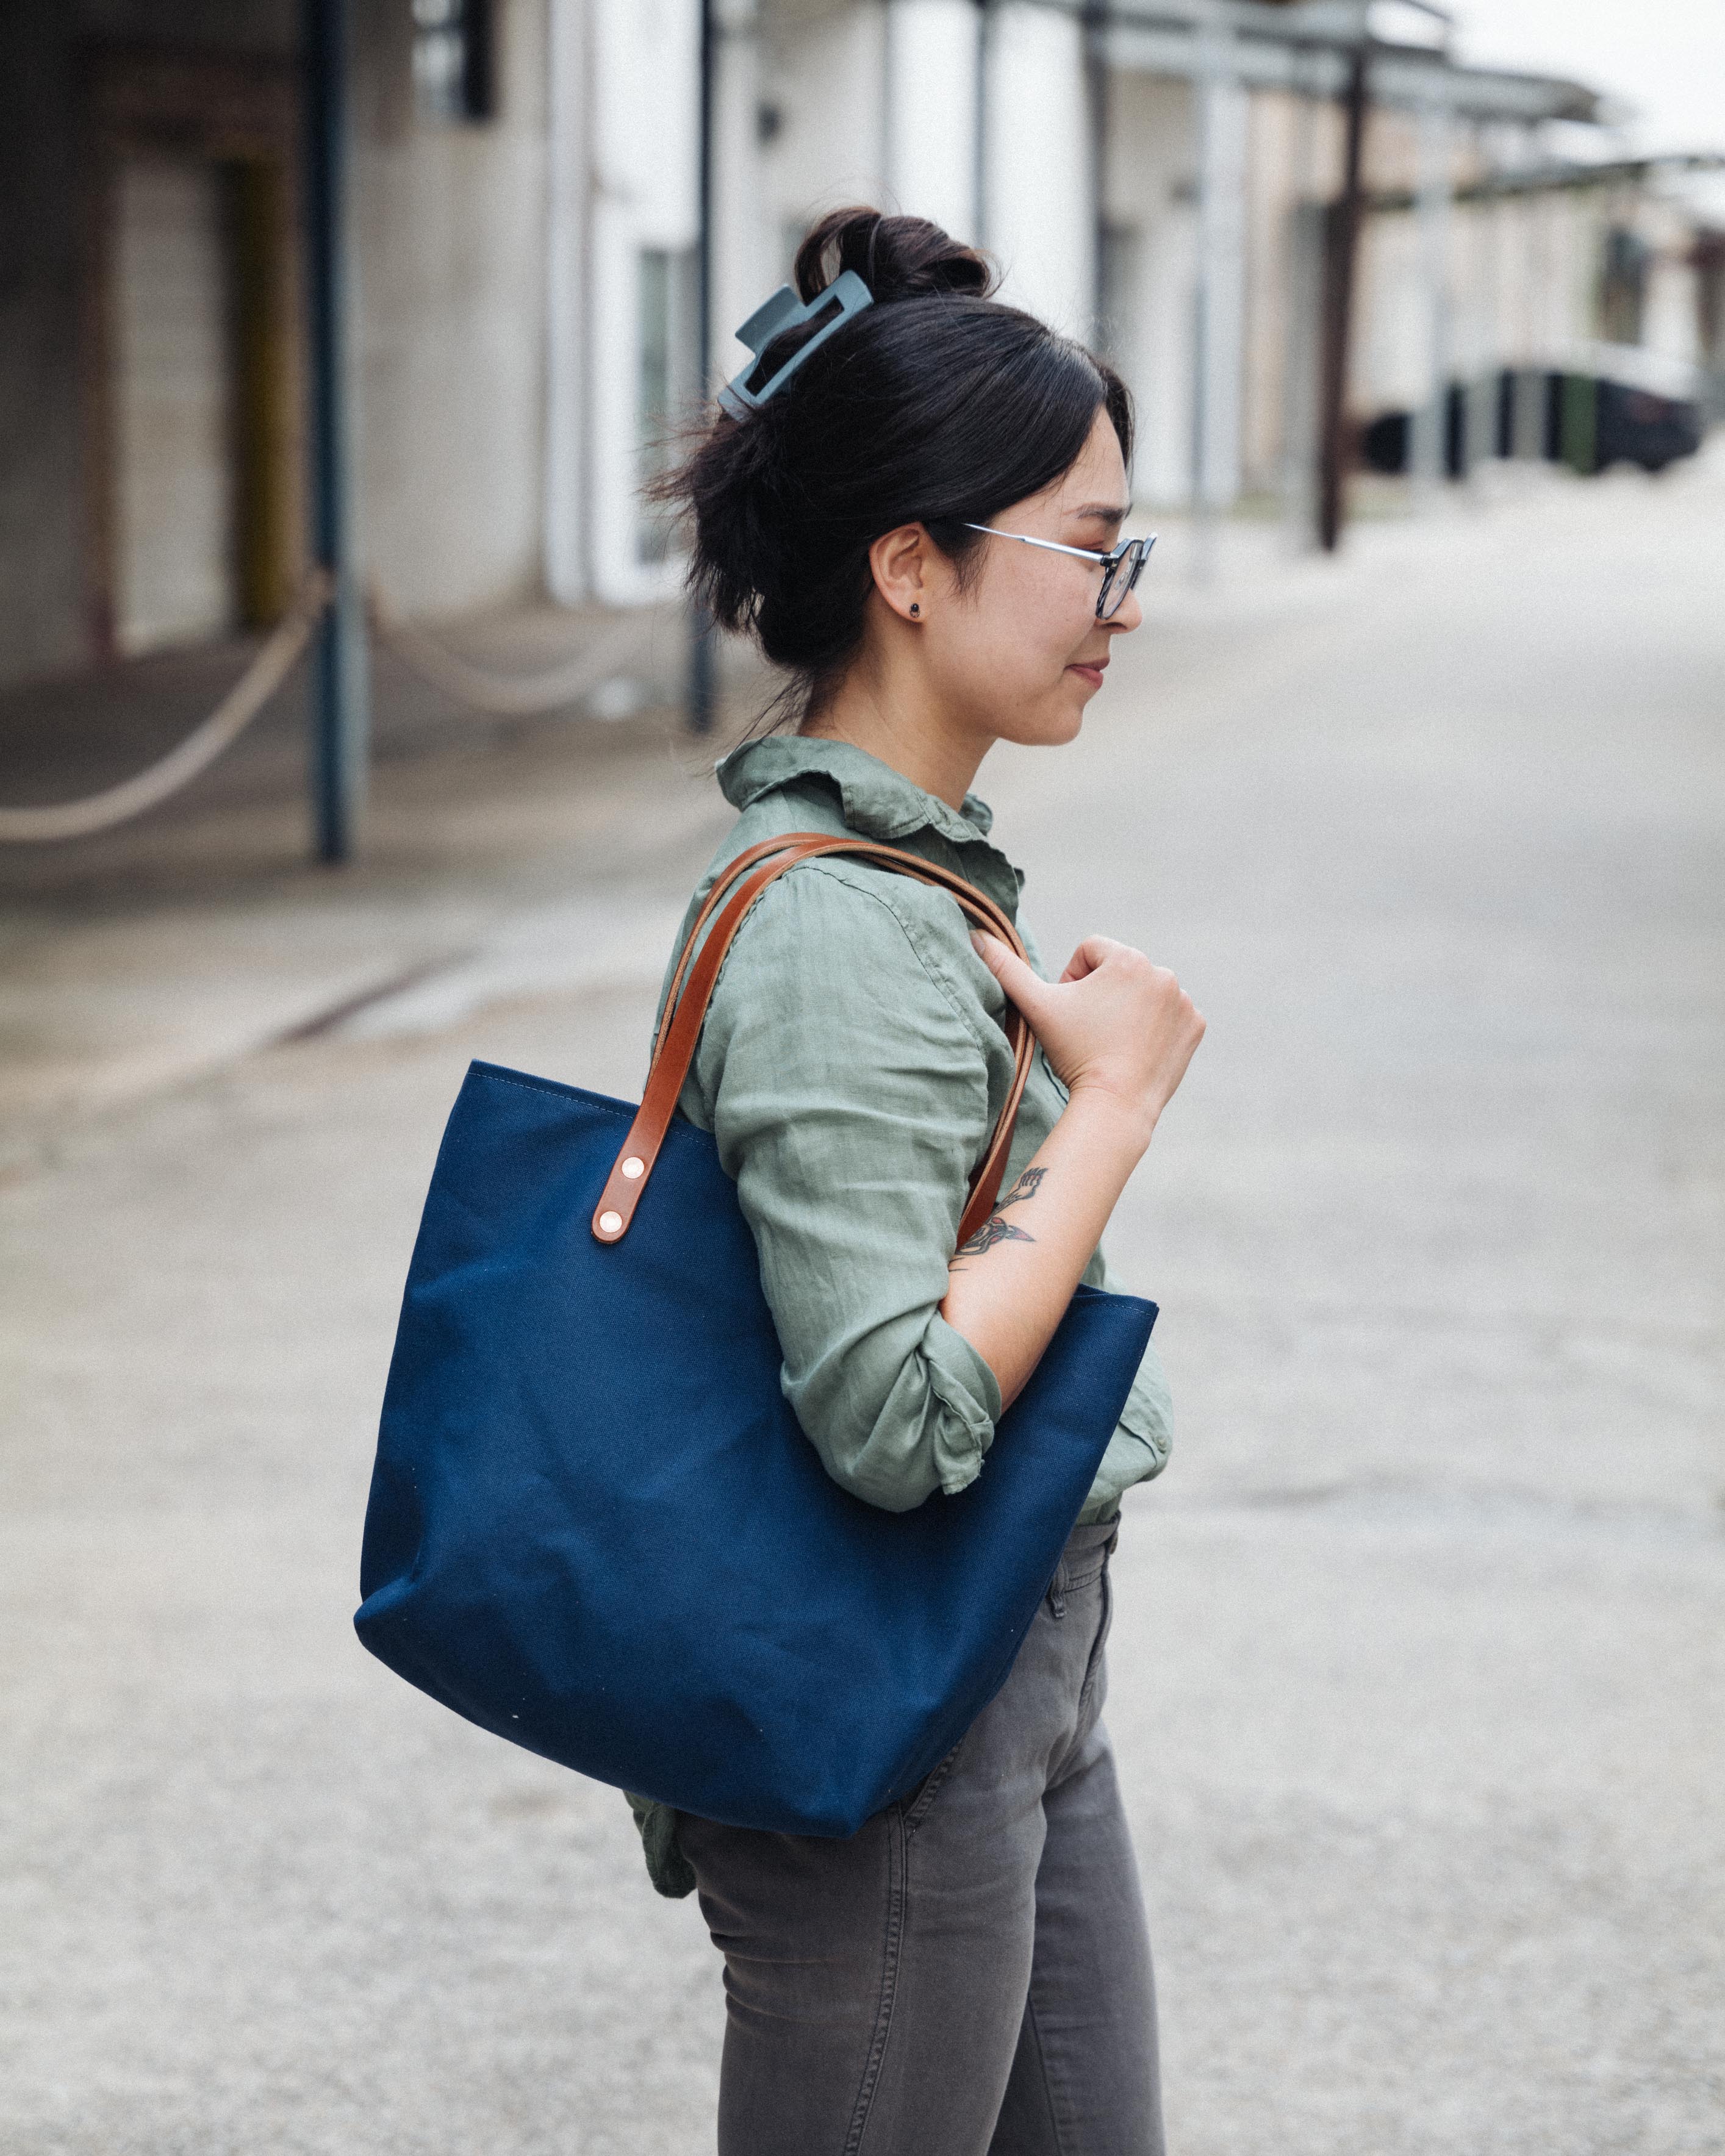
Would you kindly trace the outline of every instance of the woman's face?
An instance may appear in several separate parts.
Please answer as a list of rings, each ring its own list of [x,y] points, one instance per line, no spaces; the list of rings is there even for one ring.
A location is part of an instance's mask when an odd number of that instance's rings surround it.
[[[1095,612],[1103,572],[1099,565],[1005,538],[979,538],[969,588],[962,590],[950,565],[935,578],[922,642],[922,654],[939,703],[963,731],[1029,746],[1064,744],[1079,733],[1086,706],[1101,687],[1114,639],[1138,627],[1142,615],[1136,593],[1129,594],[1110,620],[1098,621]],[[1050,486],[999,512],[989,522],[998,529],[1103,553],[1117,544],[1130,500],[1120,441],[1105,410],[1099,409],[1084,449],[1073,465]]]

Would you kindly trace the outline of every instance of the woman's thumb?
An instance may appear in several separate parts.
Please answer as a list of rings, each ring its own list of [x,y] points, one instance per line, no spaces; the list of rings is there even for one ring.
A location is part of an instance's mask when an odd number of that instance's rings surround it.
[[[1047,986],[1033,969],[1002,941],[987,932],[973,931],[971,940],[979,956],[994,975],[1009,999],[1034,1022],[1037,1007],[1046,993]]]

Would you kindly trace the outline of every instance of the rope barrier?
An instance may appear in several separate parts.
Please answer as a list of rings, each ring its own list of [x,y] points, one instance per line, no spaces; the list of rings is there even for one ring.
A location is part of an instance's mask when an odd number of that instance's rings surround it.
[[[286,614],[274,629],[240,679],[204,721],[159,761],[136,775],[95,795],[64,803],[0,808],[0,843],[41,843],[85,836],[111,828],[154,807],[197,777],[238,737],[280,688],[305,649],[331,598],[334,587],[326,572],[317,570],[309,575]]]
[[[164,757],[142,772],[93,796],[66,803],[0,808],[0,844],[44,843],[94,834],[144,813],[190,783],[233,743],[281,686],[310,640],[334,592],[329,573],[318,568],[309,575],[288,612],[211,716]],[[368,593],[368,612],[376,634],[413,672],[439,692],[487,717],[532,717],[562,708],[579,700],[614,674],[619,661],[639,638],[639,618],[625,618],[589,651],[546,673],[520,676],[494,675],[464,660],[420,631],[394,619],[374,586]]]
[[[394,619],[374,585],[368,594],[371,620],[380,639],[421,680],[449,698],[488,717],[529,717],[545,715],[578,701],[617,672],[619,663],[639,640],[639,617],[625,617],[589,651],[547,672],[531,675],[498,675],[477,667],[418,629]]]

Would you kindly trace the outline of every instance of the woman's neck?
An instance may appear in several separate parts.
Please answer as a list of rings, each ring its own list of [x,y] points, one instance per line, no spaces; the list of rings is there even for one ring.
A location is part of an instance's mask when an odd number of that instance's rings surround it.
[[[929,696],[927,684],[911,670],[877,670],[860,662],[855,664],[826,702],[805,721],[801,730],[806,735],[841,740],[869,753],[924,790],[960,810],[990,742],[978,743],[974,737],[957,730]],[[883,678],[887,670],[899,674],[895,680]]]

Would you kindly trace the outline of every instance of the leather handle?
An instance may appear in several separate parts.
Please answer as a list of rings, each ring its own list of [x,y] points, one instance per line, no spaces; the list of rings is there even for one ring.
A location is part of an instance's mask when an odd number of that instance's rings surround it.
[[[676,1006],[685,975],[692,962],[704,928],[744,872],[759,861],[792,848],[798,849],[798,859],[807,858],[810,851],[840,851],[873,856],[929,884],[948,889],[962,905],[984,908],[991,918],[985,923],[1021,957],[1027,955],[1014,925],[1001,909],[965,880],[906,851],[867,840],[846,839],[819,833],[793,833],[756,844],[735,857],[717,874],[687,935],[677,968],[666,994],[653,1044],[653,1057],[658,1055],[660,1040]]]
[[[717,874],[686,937],[675,972],[667,991],[655,1034],[649,1063],[658,1056],[660,1040],[677,1006],[685,978],[701,944],[702,932],[742,874],[762,860],[781,852],[814,834],[793,834],[760,842],[736,856]]]
[[[684,1086],[713,990],[732,942],[753,906],[773,880],[802,862],[834,853],[864,858],[950,893],[971,920],[1000,938],[1022,958],[1027,955],[1014,924],[998,906],[963,878],[907,851],[861,839],[804,831],[764,841],[733,859],[716,880],[691,929],[665,1000],[641,1103],[596,1205],[591,1231],[602,1243],[616,1243],[626,1232],[650,1176]],[[993,1209],[1034,1053],[1034,1036],[1022,1014],[1009,1002],[1010,1034],[1014,1052],[1014,1075],[988,1147],[975,1169],[957,1239],[962,1245],[984,1224]],[[700,933],[718,915],[704,944]]]

